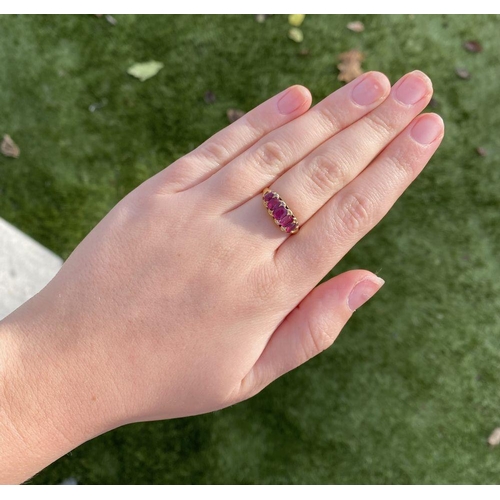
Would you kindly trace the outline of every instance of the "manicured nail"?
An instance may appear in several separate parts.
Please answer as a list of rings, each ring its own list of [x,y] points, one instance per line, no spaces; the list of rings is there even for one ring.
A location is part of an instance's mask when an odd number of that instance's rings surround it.
[[[421,144],[425,145],[430,144],[436,140],[441,134],[443,130],[443,120],[437,115],[431,114],[421,116],[411,129],[410,134],[414,140]]]
[[[281,97],[277,104],[279,112],[282,114],[290,114],[297,110],[304,102],[305,98],[303,93],[299,87],[292,87]]]
[[[415,71],[405,76],[403,80],[396,89],[395,95],[398,100],[404,104],[411,105],[416,103],[425,96],[429,88],[429,81],[425,74],[419,71]]]
[[[368,75],[359,83],[356,86],[352,91],[352,97],[353,101],[360,105],[364,106],[369,105],[375,102],[379,99],[384,95],[384,88],[376,77],[372,75]]]
[[[355,285],[348,298],[348,304],[350,309],[354,311],[360,307],[366,302],[382,287],[385,282],[384,280],[378,277],[367,277]]]

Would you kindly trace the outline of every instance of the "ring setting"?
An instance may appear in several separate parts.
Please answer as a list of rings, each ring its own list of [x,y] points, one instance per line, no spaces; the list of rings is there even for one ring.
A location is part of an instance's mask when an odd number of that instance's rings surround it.
[[[264,207],[265,206],[267,209],[268,213],[274,220],[275,224],[279,226],[282,231],[291,234],[296,234],[299,230],[300,226],[295,216],[284,200],[280,197],[278,193],[267,188],[262,193]]]

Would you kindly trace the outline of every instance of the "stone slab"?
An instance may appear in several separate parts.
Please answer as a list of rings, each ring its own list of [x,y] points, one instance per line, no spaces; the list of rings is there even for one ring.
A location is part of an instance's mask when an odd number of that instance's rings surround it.
[[[4,220],[0,218],[0,319],[6,316],[42,289],[53,277],[62,265],[63,260],[52,252],[41,245],[33,239]]]

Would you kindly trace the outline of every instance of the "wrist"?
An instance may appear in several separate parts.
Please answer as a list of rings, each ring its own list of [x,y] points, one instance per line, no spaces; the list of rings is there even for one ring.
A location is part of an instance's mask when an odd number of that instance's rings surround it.
[[[97,363],[80,348],[78,340],[74,336],[77,332],[57,331],[54,325],[61,329],[63,323],[57,321],[57,312],[48,309],[41,294],[0,322],[0,483],[16,483],[24,481],[51,463],[89,439],[120,425],[120,421],[110,407],[104,384],[100,380]]]

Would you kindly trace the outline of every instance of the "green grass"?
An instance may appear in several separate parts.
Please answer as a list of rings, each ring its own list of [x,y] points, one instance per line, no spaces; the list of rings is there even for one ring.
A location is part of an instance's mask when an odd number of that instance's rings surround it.
[[[493,16],[308,16],[302,26],[306,40],[299,46],[287,38],[287,17],[276,15],[259,25],[252,16],[117,16],[117,27],[93,16],[0,16],[0,133],[9,133],[23,150],[18,161],[0,156],[0,215],[64,258],[124,194],[227,124],[226,108],[248,109],[292,83],[309,86],[316,101],[338,88],[336,61],[338,53],[355,47],[366,52],[365,69],[384,71],[393,82],[404,73],[419,67],[434,81],[436,108],[447,124],[444,142],[429,166],[379,226],[354,248],[332,273],[359,267],[377,271],[388,283],[377,297],[357,313],[333,347],[306,365],[279,380],[252,400],[213,414],[179,420],[133,425],[113,431],[78,448],[35,477],[31,483],[58,483],[70,475],[84,483],[498,483],[500,448],[490,450],[485,439],[500,422],[500,247],[499,18]],[[161,60],[166,67],[154,78],[142,84],[125,73],[132,62]],[[466,52],[461,45],[466,39],[479,39],[485,50],[477,55]],[[357,34],[346,30],[346,23],[358,19],[365,23],[365,32]],[[472,77],[461,81],[454,67],[467,67]],[[202,99],[207,89],[216,93],[217,101],[210,105]],[[88,105],[105,100],[108,105],[91,114]],[[480,157],[474,148],[485,147],[488,156]],[[309,48],[309,56],[298,55],[301,48]]]

